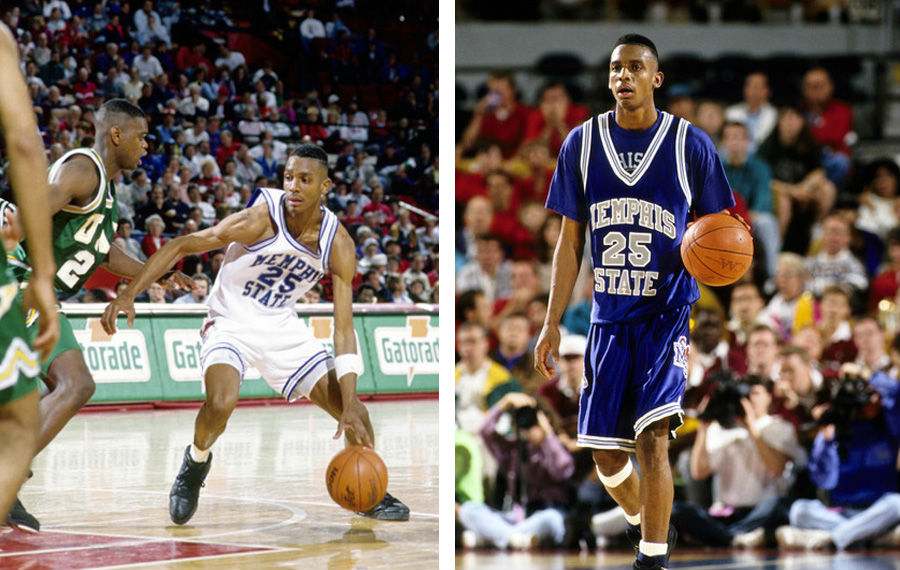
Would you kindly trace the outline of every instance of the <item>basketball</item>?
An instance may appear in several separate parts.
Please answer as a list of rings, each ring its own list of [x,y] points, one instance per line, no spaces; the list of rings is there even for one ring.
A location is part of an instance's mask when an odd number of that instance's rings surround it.
[[[753,243],[750,233],[740,221],[729,215],[717,213],[704,216],[695,222],[685,233],[680,249],[683,262],[688,272],[701,283],[712,286],[723,286],[736,282],[748,269],[753,257]]]
[[[357,512],[366,512],[379,503],[385,495],[388,479],[386,466],[378,454],[370,448],[359,446],[350,446],[335,455],[327,467],[326,476],[326,484],[331,498],[339,505],[346,509]]]

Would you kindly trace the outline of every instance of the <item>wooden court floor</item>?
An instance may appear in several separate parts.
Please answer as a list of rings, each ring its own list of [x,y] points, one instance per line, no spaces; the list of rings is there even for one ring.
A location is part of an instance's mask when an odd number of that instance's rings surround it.
[[[226,431],[213,448],[213,463],[194,518],[185,526],[175,526],[168,518],[168,492],[191,438],[196,409],[112,412],[79,414],[33,463],[34,476],[25,485],[20,496],[26,507],[42,521],[41,533],[31,534],[0,526],[0,570],[72,570],[105,568],[216,569],[263,569],[438,568],[438,404],[437,399],[367,403],[376,433],[376,449],[389,467],[389,491],[410,506],[410,522],[382,522],[358,517],[331,502],[323,479],[327,463],[344,445],[332,439],[337,423],[313,405],[237,408]]]
[[[900,570],[900,552],[888,550],[820,553],[808,552],[780,552],[772,550],[742,551],[685,549],[678,549],[673,554],[669,566],[670,570]],[[459,551],[456,557],[456,570],[506,570],[510,569],[547,570],[631,570],[634,559],[633,552],[617,551],[590,553],[522,552],[502,552],[487,550]]]

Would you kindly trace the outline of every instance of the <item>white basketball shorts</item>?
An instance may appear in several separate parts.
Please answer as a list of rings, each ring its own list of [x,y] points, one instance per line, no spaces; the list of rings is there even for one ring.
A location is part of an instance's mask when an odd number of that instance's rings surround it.
[[[205,321],[201,330],[201,361],[204,377],[208,368],[215,364],[227,364],[239,371],[242,382],[246,372],[251,366],[256,368],[268,384],[288,401],[293,401],[302,396],[306,397],[318,381],[334,368],[334,360],[320,341],[314,338],[311,330],[298,318],[294,317],[270,323],[240,323],[218,316]]]

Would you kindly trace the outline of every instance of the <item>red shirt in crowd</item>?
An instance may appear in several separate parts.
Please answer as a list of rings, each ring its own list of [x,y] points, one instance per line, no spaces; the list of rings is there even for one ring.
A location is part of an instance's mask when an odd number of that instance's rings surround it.
[[[497,116],[496,111],[488,112],[483,116],[478,138],[483,139],[491,139],[497,141],[501,148],[503,157],[507,159],[513,157],[524,139],[526,127],[531,108],[517,102],[510,113],[506,114],[501,118]]]
[[[821,145],[829,147],[835,151],[847,155],[851,154],[846,142],[846,137],[853,129],[853,115],[852,108],[847,103],[832,98],[827,104],[820,115],[807,114],[810,126],[810,130],[814,137]]]
[[[531,110],[526,122],[524,137],[525,142],[538,139],[546,125],[545,117],[539,108]],[[590,112],[587,107],[573,104],[569,104],[566,112],[565,123],[567,132],[584,122],[588,117]],[[548,144],[551,155],[555,157],[559,154],[564,137],[555,131],[551,133]]]

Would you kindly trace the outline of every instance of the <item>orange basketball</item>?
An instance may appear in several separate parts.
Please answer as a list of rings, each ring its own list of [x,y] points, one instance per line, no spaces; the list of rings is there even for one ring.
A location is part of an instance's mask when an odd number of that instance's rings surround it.
[[[385,495],[388,479],[386,466],[378,454],[370,448],[359,446],[350,446],[338,453],[328,465],[326,473],[326,484],[331,498],[342,507],[351,511],[362,512],[368,511],[380,502]]]
[[[712,286],[721,286],[733,283],[743,276],[751,264],[754,249],[751,235],[740,221],[729,215],[716,213],[701,217],[686,231],[680,249],[683,262],[689,273],[701,283]]]

